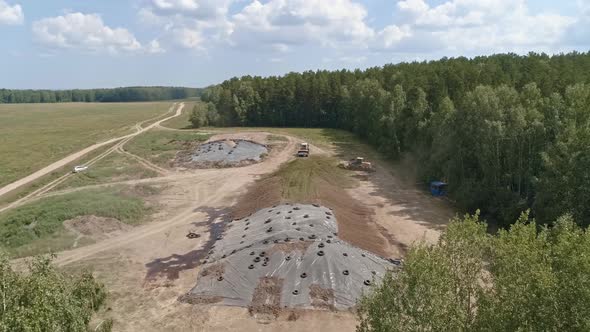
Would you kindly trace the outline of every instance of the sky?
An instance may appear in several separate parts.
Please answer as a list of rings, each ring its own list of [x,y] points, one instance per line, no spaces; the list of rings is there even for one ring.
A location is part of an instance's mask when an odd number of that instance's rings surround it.
[[[584,52],[590,51],[590,0],[289,0],[0,0],[0,88],[25,89],[59,89],[154,85],[203,87],[235,76],[250,75],[280,75],[293,71],[364,68],[405,61],[424,61],[447,57],[484,55],[510,52],[525,54],[532,51],[552,54],[576,50]]]

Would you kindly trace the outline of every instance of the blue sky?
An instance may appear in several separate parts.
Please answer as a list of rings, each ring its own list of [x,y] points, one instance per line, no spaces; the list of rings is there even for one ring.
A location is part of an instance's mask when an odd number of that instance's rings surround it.
[[[279,75],[288,72],[320,69],[363,68],[404,61],[436,59],[445,56],[471,56],[505,52],[527,53],[531,51],[552,53],[590,50],[590,0],[536,1],[528,0],[99,0],[0,0],[0,55],[1,61],[0,88],[42,88],[55,89],[109,87],[136,85],[176,85],[201,87],[240,75]]]

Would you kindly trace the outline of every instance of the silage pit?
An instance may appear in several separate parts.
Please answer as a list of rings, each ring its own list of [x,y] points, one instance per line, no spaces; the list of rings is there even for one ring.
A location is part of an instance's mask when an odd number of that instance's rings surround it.
[[[259,306],[261,280],[279,280],[272,289],[277,293],[264,295],[273,299],[273,308],[347,310],[356,305],[358,299],[369,290],[371,285],[379,282],[388,270],[395,270],[399,267],[388,260],[356,247],[338,238],[338,228],[335,218],[327,219],[329,211],[326,207],[300,204],[290,205],[286,204],[260,210],[245,219],[232,221],[232,224],[249,223],[248,229],[237,227],[227,228],[223,237],[217,241],[206,262],[201,268],[206,269],[215,264],[222,264],[224,268],[223,278],[214,275],[200,276],[195,287],[181,299],[187,302],[195,303],[194,299],[216,299],[215,304],[247,307],[255,314]],[[298,227],[293,225],[293,221],[302,222],[312,227]],[[317,294],[321,290],[321,294],[330,294],[320,301]]]
[[[269,150],[267,146],[252,141],[236,139],[231,140],[226,140],[214,141],[202,144],[191,154],[191,162],[201,166],[208,166],[231,167],[260,162],[264,155],[268,154]]]

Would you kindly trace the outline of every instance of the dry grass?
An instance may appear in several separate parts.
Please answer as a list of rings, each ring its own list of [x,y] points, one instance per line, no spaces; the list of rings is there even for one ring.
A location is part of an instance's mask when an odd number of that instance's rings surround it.
[[[76,103],[54,104],[0,104],[0,182],[0,186],[7,184],[82,148],[118,135],[132,132],[134,124],[149,119],[165,112],[171,107],[171,102],[155,102],[151,103]]]

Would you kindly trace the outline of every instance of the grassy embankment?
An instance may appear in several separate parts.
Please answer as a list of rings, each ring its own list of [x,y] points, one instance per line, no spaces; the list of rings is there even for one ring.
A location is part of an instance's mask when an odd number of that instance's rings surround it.
[[[98,142],[114,137],[133,132],[133,126],[137,123],[154,117],[166,112],[172,103],[168,102],[155,102],[151,103],[122,103],[118,104],[104,103],[29,104],[0,104],[0,186],[5,185],[37,170],[71,153]]]
[[[299,202],[311,201],[321,196],[320,189],[327,184],[339,188],[343,189],[352,187],[355,183],[350,172],[337,167],[337,159],[326,157],[312,157],[302,159],[297,159],[284,165],[275,173],[271,176],[279,179],[281,186],[281,198],[288,201]]]
[[[76,217],[92,215],[100,217],[114,218],[126,224],[134,225],[143,221],[150,211],[142,198],[125,188],[108,188],[102,189],[86,190],[42,199],[5,212],[0,215],[0,248],[7,251],[12,257],[21,257],[71,248],[77,236],[65,229],[63,222]]]

